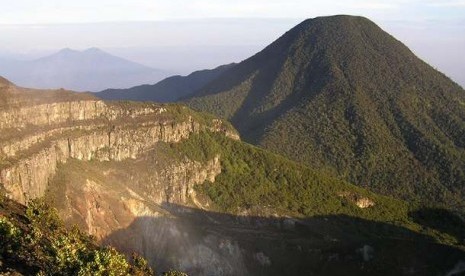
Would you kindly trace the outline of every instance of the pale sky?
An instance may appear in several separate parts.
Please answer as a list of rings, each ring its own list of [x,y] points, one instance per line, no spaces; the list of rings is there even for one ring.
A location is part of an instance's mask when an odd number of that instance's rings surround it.
[[[0,13],[0,24],[43,24],[124,21],[145,21],[202,18],[241,18],[245,17],[260,18],[304,18],[341,13],[352,14],[358,14],[378,19],[403,20],[464,19],[465,0],[392,0],[388,1],[364,0],[337,0],[333,1],[291,0],[184,0],[81,0],[77,1],[61,0],[2,0],[3,4]]]
[[[327,15],[342,14],[362,15],[369,18],[410,47],[417,55],[465,86],[465,24],[465,0],[397,0],[385,1],[351,0],[321,1],[303,0],[141,0],[0,0],[0,57],[30,58],[44,55],[65,47],[80,49],[99,47],[109,52],[147,65],[185,74],[193,70],[209,68],[229,62],[242,60],[258,51],[304,19]]]

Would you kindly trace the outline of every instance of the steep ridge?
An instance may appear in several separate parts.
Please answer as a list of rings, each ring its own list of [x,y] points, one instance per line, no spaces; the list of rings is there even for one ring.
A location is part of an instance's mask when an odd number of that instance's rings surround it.
[[[186,97],[195,92],[210,82],[224,72],[235,66],[235,64],[228,64],[209,70],[196,71],[186,76],[175,76],[169,77],[155,84],[151,85],[149,84],[141,85],[126,89],[109,89],[96,93],[95,96],[105,100],[122,100],[145,101],[153,101],[162,103],[167,102],[173,102]]]
[[[51,208],[45,202],[38,200],[31,202],[27,207],[4,197],[4,195],[0,193],[0,274],[5,275],[115,275],[143,275],[148,276],[153,275],[153,271],[147,266],[147,261],[136,255],[130,263],[125,257],[114,249],[99,247],[91,236],[75,228],[68,230],[58,216],[55,209]]]
[[[349,272],[363,275],[417,272],[423,275],[445,274],[465,260],[463,226],[463,218],[447,210],[431,209],[373,193],[336,178],[323,171],[316,170],[240,141],[236,132],[228,123],[207,114],[198,113],[179,105],[146,104],[127,102],[106,103],[88,95],[62,91],[32,91],[17,87],[2,79],[0,92],[3,96],[1,134],[0,192],[17,201],[24,202],[42,196],[57,209],[66,226],[77,223],[80,229],[95,236],[99,243],[112,245],[130,256],[134,250],[145,257],[158,272],[173,268],[195,275],[280,275],[311,274],[338,275]]]
[[[227,135],[237,138],[237,134],[222,121],[194,114],[183,107],[174,105],[168,106],[153,104],[139,104],[121,103],[107,104],[88,95],[78,95],[70,92],[52,91],[34,91],[24,90],[8,83],[0,91],[7,103],[0,112],[0,153],[0,181],[10,196],[19,202],[24,203],[29,199],[43,196],[48,183],[56,171],[58,164],[67,162],[70,157],[80,160],[122,160],[135,157],[153,147],[157,142],[178,142],[193,133],[208,129],[212,131],[222,131]]]
[[[140,158],[106,162],[73,160],[61,166],[46,195],[48,200],[55,203],[68,224],[76,223],[99,238],[102,243],[112,245],[124,252],[137,252],[148,259],[151,264],[160,269],[174,268],[196,275],[288,275],[316,273],[326,275],[339,275],[348,271],[364,275],[387,275],[391,273],[404,275],[411,271],[426,275],[445,274],[465,259],[463,248],[463,219],[445,210],[429,210],[398,200],[377,195],[278,156],[223,136],[201,132],[175,144],[162,143]],[[434,213],[441,214],[442,219],[431,219]],[[419,213],[426,214],[423,220],[418,217]]]
[[[443,205],[458,210],[464,210],[465,184],[465,93],[463,89],[444,75],[416,57],[408,48],[366,18],[340,15],[306,20],[289,31],[262,51],[237,65],[190,98],[186,102],[191,108],[209,112],[230,120],[239,131],[244,140],[253,143],[314,167],[331,171],[356,184],[374,191],[410,200]]]

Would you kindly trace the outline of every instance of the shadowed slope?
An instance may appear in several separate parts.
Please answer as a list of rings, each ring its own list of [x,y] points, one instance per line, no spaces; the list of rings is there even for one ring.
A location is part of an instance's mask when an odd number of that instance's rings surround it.
[[[276,217],[237,216],[212,212],[167,203],[164,207],[171,212],[172,216],[168,218],[140,217],[135,220],[127,228],[116,231],[105,238],[104,243],[111,244],[124,251],[129,252],[135,251],[145,256],[151,262],[159,264],[159,269],[163,271],[168,267],[173,267],[187,272],[191,275],[411,275],[444,275],[465,258],[465,252],[438,244],[429,238],[410,231],[404,228],[383,223],[370,221],[345,215],[334,215],[311,217],[299,220]]]
[[[173,102],[190,95],[201,88],[224,72],[231,68],[236,64],[228,64],[209,70],[196,71],[186,76],[175,76],[169,77],[153,85],[148,84],[137,86],[127,89],[108,89],[94,94],[98,97],[107,100],[123,100],[144,101],[167,102]]]

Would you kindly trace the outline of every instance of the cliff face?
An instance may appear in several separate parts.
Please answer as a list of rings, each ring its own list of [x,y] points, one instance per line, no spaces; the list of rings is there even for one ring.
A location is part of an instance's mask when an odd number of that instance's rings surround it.
[[[0,113],[0,129],[13,128],[23,128],[29,125],[37,126],[54,125],[70,121],[82,121],[95,119],[107,115],[111,115],[111,110],[107,108],[107,105],[101,101],[72,101],[70,102],[52,103],[28,106],[8,108]]]
[[[238,139],[236,131],[223,121],[178,105],[139,104],[126,102],[112,103],[99,101],[89,95],[60,91],[36,91],[18,88],[0,78],[0,192],[24,204],[30,199],[42,196],[56,208],[67,226],[75,224],[95,237],[103,244],[109,244],[128,254],[135,251],[145,256],[158,272],[173,268],[185,271],[192,275],[303,275],[380,274],[380,265],[389,274],[402,274],[406,271],[415,271],[423,275],[444,273],[463,258],[463,252],[432,243],[429,237],[388,222],[407,220],[402,212],[405,206],[400,202],[365,194],[344,183],[326,179],[326,174],[305,173],[305,168],[275,155],[207,132],[219,132],[231,138]],[[333,215],[298,218],[278,215],[286,208],[302,209],[320,209]],[[214,200],[220,196],[226,200],[246,200],[238,206],[236,215],[214,212],[220,206]],[[370,215],[378,219],[371,221],[346,214]],[[272,202],[282,202],[291,201],[309,203],[284,206]],[[370,261],[369,252],[375,252],[375,261]]]
[[[75,99],[68,95],[63,100],[57,93],[53,98],[47,93],[34,95],[30,92],[31,100],[27,101],[25,96],[29,91],[23,91],[11,85],[7,85],[0,89],[8,104],[0,106],[0,181],[10,197],[23,204],[32,198],[43,196],[59,165],[67,162],[70,158],[87,161],[93,160],[104,161],[121,161],[129,158],[133,159],[152,148],[159,142],[174,143],[188,138],[190,134],[202,131],[220,131],[231,137],[238,138],[237,134],[220,120],[202,118],[182,107],[173,105],[165,106],[154,104],[138,104],[120,103],[110,104],[93,99],[81,99],[77,94]]]
[[[127,228],[141,217],[155,218],[170,218],[174,216],[167,206],[171,204],[209,208],[209,198],[196,193],[194,186],[208,181],[212,183],[221,172],[220,154],[202,162],[188,159],[184,154],[171,149],[173,143],[177,143],[189,138],[192,134],[206,131],[219,132],[233,139],[239,139],[237,132],[227,123],[208,115],[196,113],[183,106],[122,102],[104,102],[85,94],[77,94],[63,90],[45,91],[19,88],[4,79],[0,79],[0,188],[9,197],[24,204],[32,199],[43,196],[56,207],[67,225],[76,224],[102,242],[115,231]],[[147,251],[140,250],[138,241],[129,238],[135,236],[145,237],[142,232],[135,231],[120,243],[105,241],[130,253],[135,250],[148,256],[154,266],[158,259]],[[144,229],[150,238],[157,228],[149,224]]]
[[[168,216],[168,212],[163,208],[167,204],[177,204],[185,206],[193,205],[202,206],[205,200],[197,196],[193,186],[207,181],[214,182],[217,175],[221,173],[219,155],[205,163],[184,159],[168,158],[162,151],[154,149],[138,158],[121,161],[98,162],[98,161],[87,162],[74,159],[65,164],[60,164],[57,175],[52,179],[46,197],[57,206],[63,218],[70,224],[77,224],[99,240],[118,229],[127,228],[137,217],[159,217]]]

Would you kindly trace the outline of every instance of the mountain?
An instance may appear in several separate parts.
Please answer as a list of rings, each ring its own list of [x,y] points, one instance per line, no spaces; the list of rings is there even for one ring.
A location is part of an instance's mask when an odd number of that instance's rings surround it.
[[[39,59],[27,61],[18,61],[0,60],[0,74],[21,86],[47,89],[50,88],[64,88],[79,91],[99,91],[110,87],[117,88],[126,88],[143,83],[154,83],[168,76],[169,73],[114,56],[96,48],[91,48],[83,51],[78,51],[70,49],[63,49],[56,53]]]
[[[169,77],[153,85],[143,85],[137,86],[127,89],[108,89],[94,94],[99,98],[107,100],[123,100],[144,101],[167,102],[174,102],[180,99],[188,96],[204,86],[224,72],[234,67],[235,64],[228,64],[209,70],[203,70],[194,72],[186,76],[175,76]]]
[[[190,275],[339,275],[343,274],[382,275],[417,273],[423,275],[444,275],[460,268],[465,258],[463,220],[454,212],[437,208],[431,208],[376,194],[334,177],[330,173],[312,168],[241,141],[235,129],[225,121],[178,104],[167,104],[124,102],[103,102],[90,94],[59,90],[42,91],[20,88],[5,79],[0,79],[0,228],[0,271],[43,272],[53,274],[58,266],[73,275],[82,269],[104,269],[111,264],[123,272],[130,268],[114,250],[95,246],[110,245],[130,256],[133,251],[141,254],[158,273],[172,268],[185,271]],[[41,211],[44,202],[54,207],[66,226],[77,225],[81,232],[71,229],[69,234],[57,223],[55,211]],[[95,241],[89,240],[82,232],[94,236]],[[17,203],[28,204],[30,211]]]
[[[260,52],[240,63],[185,101],[187,105],[197,110],[210,112],[231,121],[238,130],[244,140],[319,169],[329,171],[355,184],[383,194],[414,201],[437,204],[464,211],[465,185],[465,95],[463,88],[415,56],[407,47],[366,18],[341,15],[306,20],[292,29]]]

